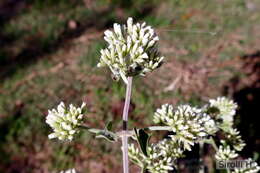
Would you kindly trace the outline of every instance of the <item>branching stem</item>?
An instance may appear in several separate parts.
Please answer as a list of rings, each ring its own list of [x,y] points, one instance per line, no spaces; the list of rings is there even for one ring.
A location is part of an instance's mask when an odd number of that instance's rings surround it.
[[[150,131],[170,131],[173,129],[169,126],[151,126],[149,127],[142,128],[145,130]],[[124,131],[120,131],[114,132],[110,131],[108,132],[113,133],[118,137],[122,137],[123,135],[127,135],[129,137],[133,136],[135,134],[134,131],[135,130],[127,130],[129,131],[122,130]],[[81,125],[78,127],[88,131],[96,134],[101,131],[104,131],[104,129],[98,129],[89,127],[85,125]]]

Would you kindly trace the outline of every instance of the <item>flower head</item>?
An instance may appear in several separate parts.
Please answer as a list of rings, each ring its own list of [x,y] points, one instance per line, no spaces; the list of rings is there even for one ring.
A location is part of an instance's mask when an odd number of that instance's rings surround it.
[[[174,169],[176,159],[183,157],[183,152],[184,152],[181,148],[178,142],[171,139],[165,139],[155,144],[151,144],[148,148],[148,155],[146,156],[141,152],[140,152],[138,148],[135,148],[133,144],[129,145],[129,156],[133,162],[137,163],[140,167],[147,169],[152,173],[168,173],[169,171]]]
[[[222,120],[224,125],[228,125],[228,127],[233,125],[233,121],[235,113],[236,113],[237,105],[237,104],[232,101],[234,100],[229,100],[228,98],[224,97],[219,97],[216,99],[210,99],[209,101],[209,105],[210,107],[214,107],[218,109],[218,111],[217,118]]]
[[[53,138],[57,138],[60,140],[72,140],[75,134],[79,132],[78,127],[82,122],[83,120],[83,108],[85,107],[85,103],[83,103],[81,107],[76,107],[71,104],[67,109],[63,102],[61,102],[56,109],[49,110],[46,119],[46,123],[50,125],[54,132],[52,133],[48,136],[51,140]]]
[[[241,151],[245,146],[246,145],[242,139],[240,135],[238,130],[233,128],[229,128],[229,130],[225,132],[228,141],[230,142],[228,143],[231,143],[233,147],[236,151]]]
[[[127,83],[126,76],[143,75],[152,71],[160,66],[164,57],[160,56],[160,55],[157,49],[157,44],[156,44],[159,39],[156,35],[151,27],[146,25],[146,23],[139,23],[133,24],[133,18],[128,18],[126,25],[120,25],[115,23],[113,27],[114,31],[106,30],[104,38],[108,44],[107,48],[101,50],[101,56],[100,61],[98,64],[99,67],[107,65],[110,69],[115,77],[119,79],[121,77]]]
[[[222,145],[221,145],[218,150],[216,154],[215,153],[215,158],[220,161],[226,161],[231,160],[237,157],[238,157],[238,155],[233,149],[232,151],[229,145],[224,146]]]
[[[191,150],[191,146],[193,146],[195,142],[199,139],[215,132],[216,130],[214,122],[207,114],[203,113],[200,109],[186,105],[181,105],[174,109],[172,105],[166,104],[165,104],[155,112],[154,117],[154,122],[156,123],[160,123],[160,122],[172,128],[172,130],[175,134],[176,135],[172,136],[174,138],[184,145],[184,149]]]
[[[73,169],[69,169],[64,171],[59,172],[61,173],[76,173],[76,171],[73,167]]]

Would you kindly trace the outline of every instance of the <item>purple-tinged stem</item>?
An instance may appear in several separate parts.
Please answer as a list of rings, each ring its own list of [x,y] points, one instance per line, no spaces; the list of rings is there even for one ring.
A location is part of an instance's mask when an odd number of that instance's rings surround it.
[[[123,131],[124,135],[122,137],[122,143],[123,161],[123,173],[129,173],[129,167],[128,150],[128,134],[127,136],[128,117],[130,102],[131,98],[132,82],[132,77],[128,77],[127,80],[128,80],[126,92],[126,96],[125,101],[123,113]]]

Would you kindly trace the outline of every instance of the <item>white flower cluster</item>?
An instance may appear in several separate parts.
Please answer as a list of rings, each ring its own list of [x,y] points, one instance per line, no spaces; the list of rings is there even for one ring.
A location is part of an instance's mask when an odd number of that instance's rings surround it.
[[[48,136],[51,140],[53,138],[57,138],[60,140],[72,140],[75,134],[79,132],[78,127],[82,122],[83,120],[83,108],[85,107],[85,103],[82,104],[81,107],[76,107],[71,104],[67,109],[63,102],[61,102],[56,109],[49,110],[46,119],[46,123],[50,125],[54,132],[52,133]]]
[[[159,39],[156,35],[153,29],[145,23],[140,24],[140,23],[133,24],[133,19],[128,17],[127,25],[120,25],[115,23],[113,27],[114,31],[106,30],[104,38],[108,44],[109,44],[107,48],[101,50],[101,56],[99,64],[98,62],[98,67],[107,65],[111,70],[114,76],[119,79],[120,76],[127,84],[127,76],[132,76],[140,74],[143,75],[147,73],[152,71],[160,66],[164,57],[160,56],[160,55],[157,49],[157,44],[156,44]]]
[[[131,144],[129,144],[128,147],[128,154],[131,160],[132,161],[136,164],[143,168],[144,166],[143,160],[147,157],[145,156],[144,155],[137,147],[135,147],[133,143]]]
[[[209,105],[205,108],[209,110],[216,107],[217,111],[215,113],[213,112],[216,116],[215,115],[215,120],[217,121],[216,125],[221,129],[224,134],[225,138],[225,140],[221,140],[222,144],[231,146],[235,151],[240,151],[244,148],[245,144],[243,140],[242,140],[238,130],[234,128],[233,127],[234,116],[236,112],[237,104],[232,100],[227,99],[229,98],[223,97],[218,97],[217,99],[213,99],[209,100]]]
[[[63,171],[59,172],[61,173],[77,173],[75,169],[73,168],[74,169],[70,169]]]
[[[217,118],[222,120],[222,121],[224,125],[229,127],[233,125],[234,116],[236,112],[237,107],[238,107],[236,103],[232,100],[227,99],[229,98],[223,97],[219,97],[216,99],[210,99],[209,101],[209,105],[210,107],[214,107],[218,109],[219,111],[218,115],[217,113]]]
[[[163,104],[161,108],[157,109],[157,110],[154,115],[154,122],[157,123],[162,123],[166,125],[171,127],[172,131],[175,133],[173,137],[181,143],[183,144],[184,148],[184,149],[191,150],[191,146],[193,146],[195,142],[201,138],[213,133],[217,130],[216,129],[214,121],[206,114],[201,111],[203,110],[187,105],[181,105],[174,109],[172,105],[167,104]]]
[[[250,158],[246,160],[246,161],[251,164],[246,165],[242,168],[235,168],[235,170],[231,172],[234,173],[258,173],[260,170],[260,166]]]
[[[232,144],[233,148],[237,151],[242,151],[242,150],[245,146],[246,145],[243,140],[242,140],[238,130],[233,128],[230,128],[226,133],[227,140]]]
[[[215,158],[220,161],[226,161],[234,159],[234,158],[238,157],[238,155],[233,149],[232,151],[229,145],[223,146],[224,145],[220,145],[220,146],[216,154],[215,153]]]
[[[175,165],[176,159],[177,159],[183,156],[183,151],[180,146],[177,142],[171,139],[165,139],[156,144],[152,144],[151,146],[148,146],[148,156],[146,156],[137,149],[139,148],[135,148],[133,144],[129,145],[129,155],[132,161],[136,163],[141,167],[148,170],[152,173],[168,173],[168,171],[173,170]]]
[[[235,151],[240,151],[244,148],[245,144],[240,135],[238,130],[234,128],[233,129],[233,124],[234,116],[236,112],[237,104],[232,100],[230,100],[225,97],[218,97],[217,99],[213,99],[209,100],[209,105],[205,108],[209,110],[213,108],[217,108],[218,111],[216,112],[215,121],[219,122],[217,123],[216,123],[219,129],[220,128],[225,136],[225,140],[221,140],[222,145],[227,145],[231,146],[234,150]],[[229,148],[225,149],[228,151]]]

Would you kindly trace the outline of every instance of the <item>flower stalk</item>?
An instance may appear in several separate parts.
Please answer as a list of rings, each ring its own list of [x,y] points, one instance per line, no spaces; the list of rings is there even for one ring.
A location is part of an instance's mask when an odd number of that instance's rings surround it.
[[[123,129],[122,144],[123,162],[123,172],[125,173],[129,173],[129,167],[128,150],[128,134],[127,136],[128,117],[130,102],[131,98],[132,82],[132,77],[128,77],[127,80],[128,81],[127,84],[126,95],[124,107],[123,114]]]

